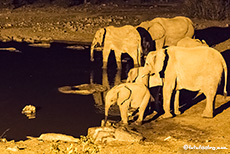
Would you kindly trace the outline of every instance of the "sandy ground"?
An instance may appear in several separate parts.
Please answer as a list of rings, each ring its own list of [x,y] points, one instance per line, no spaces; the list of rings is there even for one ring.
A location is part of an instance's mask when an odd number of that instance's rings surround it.
[[[48,141],[40,141],[36,139],[30,139],[23,141],[7,141],[4,139],[0,139],[0,154],[16,153],[37,154],[62,153],[73,153],[77,151],[81,153],[86,153],[89,146],[88,153],[93,153],[92,149],[96,149],[94,152],[98,152],[104,154],[123,154],[128,153],[133,154],[168,153],[230,153],[230,128],[230,110],[229,106],[230,97],[224,100],[223,96],[218,94],[216,100],[216,106],[215,117],[211,119],[205,119],[201,117],[206,102],[205,98],[192,101],[193,105],[189,106],[181,115],[168,119],[152,119],[147,121],[141,126],[129,126],[142,133],[145,138],[144,142],[138,143],[115,143],[95,145],[85,140],[79,143],[71,143]],[[111,5],[91,6],[78,6],[66,9],[57,7],[49,7],[29,6],[16,9],[4,9],[0,10],[0,40],[7,41],[11,40],[21,42],[25,41],[29,43],[45,43],[55,41],[65,41],[72,44],[76,43],[89,45],[92,40],[95,33],[98,28],[110,25],[120,26],[128,24],[137,25],[141,22],[158,16],[165,17],[173,17],[179,15],[186,15],[183,10],[181,5],[171,5],[175,7],[142,6],[131,7],[125,6],[119,6],[112,4]],[[209,21],[201,19],[192,19],[196,29],[201,29],[214,26],[221,27],[228,27],[229,20],[221,21]],[[229,49],[230,44],[229,39],[220,43],[215,46],[220,52]],[[183,99],[186,103],[191,102],[192,98]]]

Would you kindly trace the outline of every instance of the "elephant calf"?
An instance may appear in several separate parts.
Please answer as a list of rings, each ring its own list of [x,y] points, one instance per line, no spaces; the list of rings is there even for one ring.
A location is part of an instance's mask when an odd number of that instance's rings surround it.
[[[139,107],[139,116],[136,122],[137,124],[141,124],[143,120],[144,113],[150,99],[150,93],[148,89],[144,84],[132,83],[123,83],[121,84],[116,86],[109,90],[106,96],[105,101],[105,125],[106,123],[110,106],[116,103],[119,107],[121,115],[121,119],[124,124],[128,124],[128,111],[129,107],[138,109]]]
[[[150,93],[152,97],[151,98],[149,109],[152,110],[154,110],[158,112],[158,114],[161,114],[163,111],[162,104],[161,102],[162,98],[160,97],[162,94],[162,82],[161,78],[155,75],[150,75],[149,71],[144,68],[146,67],[136,67],[138,68],[134,68],[130,69],[129,74],[128,72],[128,77],[126,81],[128,83],[141,83],[145,85],[149,88]]]

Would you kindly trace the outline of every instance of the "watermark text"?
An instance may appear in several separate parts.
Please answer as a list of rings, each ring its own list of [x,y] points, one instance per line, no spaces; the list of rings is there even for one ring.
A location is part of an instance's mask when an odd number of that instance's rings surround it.
[[[198,145],[200,146],[190,145],[185,145],[183,146],[184,150],[220,150],[229,149],[225,147],[213,147],[208,145],[206,146]]]

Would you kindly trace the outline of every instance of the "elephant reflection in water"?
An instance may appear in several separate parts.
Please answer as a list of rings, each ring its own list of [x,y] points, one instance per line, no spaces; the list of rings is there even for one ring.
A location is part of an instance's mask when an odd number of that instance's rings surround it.
[[[90,77],[90,83],[95,83],[102,84],[105,88],[106,86],[107,90],[111,89],[112,87],[121,83],[121,70],[115,70],[99,69],[95,69],[97,70],[92,70]],[[98,106],[104,105],[103,100],[103,98],[105,98],[107,91],[103,92],[98,92],[93,94],[94,102],[95,100],[95,105]]]

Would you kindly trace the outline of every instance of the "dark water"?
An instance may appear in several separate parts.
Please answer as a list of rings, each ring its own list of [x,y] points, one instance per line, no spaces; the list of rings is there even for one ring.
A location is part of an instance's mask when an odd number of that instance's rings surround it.
[[[23,53],[16,53],[5,51],[0,51],[0,70],[1,74],[0,81],[0,136],[5,130],[9,129],[4,136],[9,140],[13,139],[15,140],[26,139],[26,136],[38,136],[43,133],[51,132],[67,134],[77,137],[81,135],[87,135],[87,127],[100,126],[101,121],[104,117],[103,112],[98,112],[98,108],[95,105],[95,98],[91,95],[64,94],[59,92],[57,88],[64,86],[70,86],[93,82],[94,83],[106,84],[110,87],[120,82],[122,73],[113,68],[111,68],[107,71],[100,69],[99,64],[91,64],[89,60],[89,48],[83,51],[66,49],[63,44],[57,44],[53,43],[49,49],[30,47],[26,44],[10,43],[1,43],[1,47],[15,47]],[[24,115],[20,113],[25,106],[30,104],[37,107],[36,118],[30,120]]]

